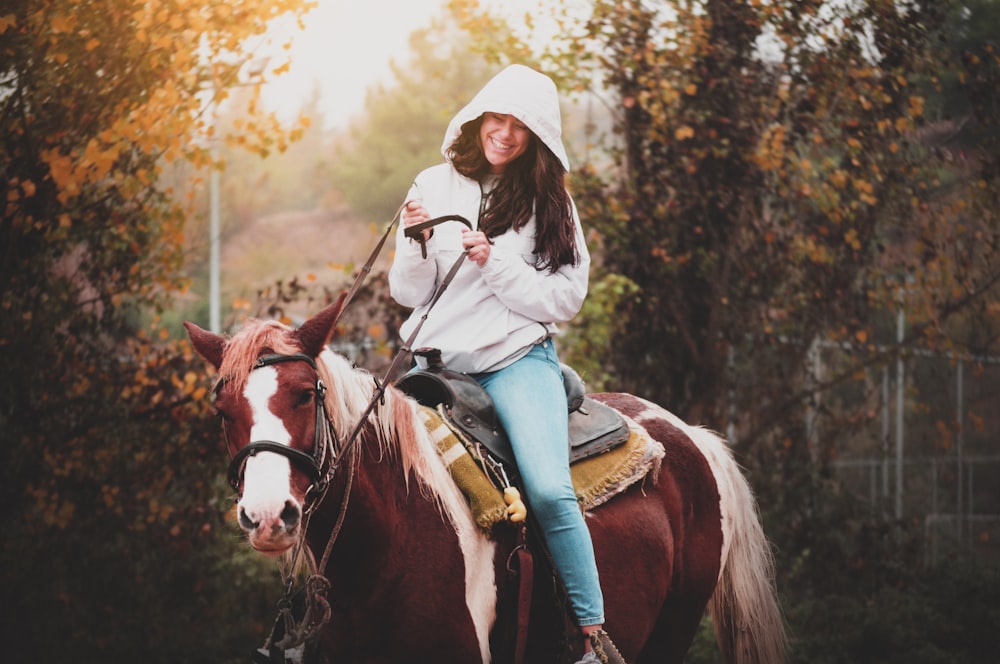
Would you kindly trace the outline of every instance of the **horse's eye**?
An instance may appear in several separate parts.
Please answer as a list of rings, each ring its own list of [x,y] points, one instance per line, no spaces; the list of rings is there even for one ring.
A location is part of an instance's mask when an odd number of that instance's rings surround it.
[[[300,393],[297,400],[297,406],[303,406],[307,405],[311,403],[313,399],[315,391],[311,389],[305,390]]]
[[[217,407],[214,410],[214,416],[225,422],[232,422],[233,418],[223,410]]]

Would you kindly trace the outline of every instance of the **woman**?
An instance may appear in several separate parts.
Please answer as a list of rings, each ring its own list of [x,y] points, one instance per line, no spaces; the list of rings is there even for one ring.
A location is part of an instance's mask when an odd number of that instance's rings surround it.
[[[495,76],[450,123],[441,150],[447,162],[419,173],[409,193],[401,216],[405,227],[439,216],[458,214],[473,221],[474,231],[452,222],[424,231],[427,258],[419,244],[398,233],[395,259],[389,273],[390,293],[398,303],[415,309],[400,331],[406,339],[427,310],[439,282],[464,250],[468,258],[431,311],[413,345],[440,348],[445,366],[472,375],[490,395],[513,447],[525,492],[584,636],[585,662],[623,662],[604,630],[604,605],[590,535],[576,499],[569,473],[567,403],[553,338],[557,323],[568,321],[579,311],[587,291],[589,258],[577,211],[563,181],[570,165],[561,139],[561,119],[556,86],[548,77],[524,66],[512,65]]]

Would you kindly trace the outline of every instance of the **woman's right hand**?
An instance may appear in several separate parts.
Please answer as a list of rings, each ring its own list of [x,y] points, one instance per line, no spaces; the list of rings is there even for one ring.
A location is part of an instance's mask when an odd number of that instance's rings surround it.
[[[431,220],[430,216],[422,203],[421,199],[411,199],[405,203],[401,215],[404,226],[411,226]],[[425,229],[422,233],[425,241],[431,237],[432,229]]]

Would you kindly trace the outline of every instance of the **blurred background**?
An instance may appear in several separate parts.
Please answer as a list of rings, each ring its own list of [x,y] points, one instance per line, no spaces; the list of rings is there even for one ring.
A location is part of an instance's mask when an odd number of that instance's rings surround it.
[[[568,180],[594,255],[589,300],[561,338],[561,354],[595,391],[629,391],[661,404],[687,420],[724,433],[754,487],[774,549],[793,662],[995,663],[1000,653],[1000,58],[1000,1],[643,0],[382,1],[280,0],[6,0],[0,7],[0,184],[5,190],[0,228],[0,579],[4,662],[241,662],[269,631],[282,590],[273,563],[248,551],[231,516],[234,498],[224,479],[227,460],[208,394],[213,376],[183,336],[182,320],[230,333],[249,317],[272,317],[297,325],[348,286],[391,221],[416,172],[441,161],[440,144],[449,119],[494,73],[510,62],[526,63],[554,77],[562,93],[564,135],[573,168]],[[385,280],[391,241],[333,339],[336,349],[378,375],[392,359],[404,311],[390,301]],[[721,662],[707,619],[687,662]]]

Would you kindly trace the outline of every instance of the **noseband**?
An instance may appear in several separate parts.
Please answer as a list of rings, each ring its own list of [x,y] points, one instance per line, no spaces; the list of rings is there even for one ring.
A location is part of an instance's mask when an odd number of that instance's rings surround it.
[[[332,424],[326,414],[325,403],[326,386],[317,375],[315,398],[315,420],[314,441],[311,453],[303,452],[288,445],[268,440],[252,441],[233,456],[227,474],[230,485],[238,492],[241,487],[247,459],[261,452],[271,452],[284,456],[310,478],[310,486],[305,495],[322,495],[335,470],[338,451],[337,439]],[[315,360],[304,353],[286,354],[270,354],[259,357],[252,369],[256,369],[281,363],[297,361],[305,362],[318,372]]]

